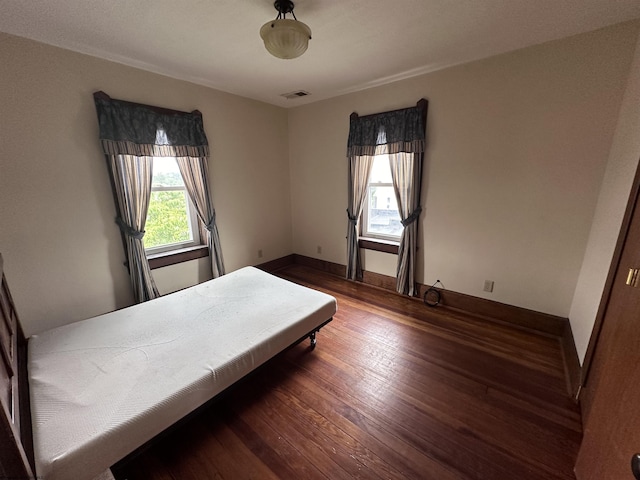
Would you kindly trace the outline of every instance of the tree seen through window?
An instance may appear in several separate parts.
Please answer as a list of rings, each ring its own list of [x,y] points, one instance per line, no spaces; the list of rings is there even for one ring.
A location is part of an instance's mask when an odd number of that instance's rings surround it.
[[[175,159],[171,157],[154,157],[153,168],[152,190],[145,228],[144,244],[146,250],[158,250],[171,246],[175,247],[190,243],[194,243],[197,236],[197,226],[183,181]]]

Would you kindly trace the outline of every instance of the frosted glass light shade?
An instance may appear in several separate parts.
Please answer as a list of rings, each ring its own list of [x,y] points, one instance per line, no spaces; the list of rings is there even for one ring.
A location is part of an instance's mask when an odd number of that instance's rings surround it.
[[[264,24],[260,30],[260,35],[264,42],[266,50],[276,57],[283,59],[291,59],[296,58],[303,54],[308,48],[308,42],[311,38],[311,30],[307,25],[299,21],[291,19],[277,19]]]

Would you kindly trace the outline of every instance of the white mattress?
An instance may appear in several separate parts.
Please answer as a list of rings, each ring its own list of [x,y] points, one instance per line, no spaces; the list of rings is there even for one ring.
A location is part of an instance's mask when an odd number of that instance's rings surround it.
[[[217,279],[135,306],[54,329],[31,337],[29,341],[29,376],[37,475],[47,480],[89,479],[100,473],[175,422],[333,316],[337,308],[334,297],[286,281],[251,267],[247,267]]]

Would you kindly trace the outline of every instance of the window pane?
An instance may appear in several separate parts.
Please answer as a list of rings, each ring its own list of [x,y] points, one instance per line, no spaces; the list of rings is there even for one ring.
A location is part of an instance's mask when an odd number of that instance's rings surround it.
[[[398,211],[394,190],[392,186],[379,186],[369,185],[369,210],[367,232],[369,233],[396,236],[400,236],[403,229]],[[388,164],[387,169],[389,170]]]
[[[387,155],[378,155],[374,157],[373,165],[370,176],[369,183],[385,183],[392,184],[391,168],[390,170],[389,160]]]
[[[182,190],[176,191],[152,191],[145,228],[144,244],[146,249],[162,245],[191,241],[193,240],[189,223],[186,191]]]
[[[171,186],[185,186],[176,161],[174,157],[154,157],[153,162],[153,172],[152,187]]]

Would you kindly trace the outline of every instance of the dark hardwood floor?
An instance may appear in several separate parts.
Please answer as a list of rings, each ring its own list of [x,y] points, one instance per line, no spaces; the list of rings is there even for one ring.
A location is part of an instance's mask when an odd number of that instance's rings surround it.
[[[114,469],[117,480],[260,479],[472,479],[539,480],[574,479],[572,471],[582,434],[579,410],[567,394],[559,340],[443,307],[432,309],[419,302],[294,264],[277,274],[336,296],[339,310],[333,321],[319,332],[317,349],[310,350],[306,341],[280,355],[217,398],[212,404],[131,459]]]

